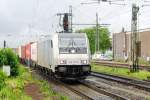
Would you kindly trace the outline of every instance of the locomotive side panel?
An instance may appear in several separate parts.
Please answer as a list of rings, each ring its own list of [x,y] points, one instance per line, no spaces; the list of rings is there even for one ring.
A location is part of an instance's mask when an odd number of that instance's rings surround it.
[[[38,54],[37,57],[38,61],[38,65],[42,66],[43,67],[47,67],[45,68],[51,69],[52,63],[52,58],[53,60],[52,53],[52,49],[54,48],[51,48],[51,40],[44,40],[46,41],[38,42],[38,51],[37,49]]]

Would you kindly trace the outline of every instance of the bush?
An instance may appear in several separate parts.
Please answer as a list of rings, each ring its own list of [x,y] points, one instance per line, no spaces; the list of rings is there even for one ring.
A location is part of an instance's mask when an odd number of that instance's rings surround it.
[[[1,70],[0,72],[0,90],[5,86],[5,82],[6,76]]]
[[[7,86],[3,88],[2,89],[0,92],[0,100],[32,100],[32,98],[28,96],[22,91],[17,88],[14,88],[14,89],[8,86]]]
[[[0,67],[2,67],[4,65],[10,65],[11,69],[11,76],[17,76],[19,74],[18,69],[18,65],[19,63],[17,55],[11,50],[13,49],[7,49],[9,48],[5,49],[1,49],[0,52]]]

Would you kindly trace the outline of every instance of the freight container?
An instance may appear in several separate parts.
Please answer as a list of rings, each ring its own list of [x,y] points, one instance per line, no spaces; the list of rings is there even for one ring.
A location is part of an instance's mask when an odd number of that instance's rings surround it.
[[[25,59],[25,46],[21,46],[21,58],[24,59]]]
[[[30,60],[31,58],[31,44],[27,44],[25,47],[25,58],[26,60]]]
[[[18,55],[20,59],[21,57],[21,46],[19,46],[18,49]]]
[[[37,43],[35,42],[36,43],[32,43],[31,46],[31,60],[35,62],[37,62]]]

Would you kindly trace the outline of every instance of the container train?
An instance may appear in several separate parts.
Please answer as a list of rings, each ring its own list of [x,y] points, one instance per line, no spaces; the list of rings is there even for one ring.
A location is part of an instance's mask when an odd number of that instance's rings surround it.
[[[91,54],[90,56],[89,42],[86,34],[84,33],[56,33],[52,35],[47,37],[39,41],[27,44],[23,46],[19,47],[19,56],[21,59],[22,63],[24,63],[37,69],[54,76],[59,79],[72,80],[77,80],[84,79],[89,75],[91,70],[90,62]]]

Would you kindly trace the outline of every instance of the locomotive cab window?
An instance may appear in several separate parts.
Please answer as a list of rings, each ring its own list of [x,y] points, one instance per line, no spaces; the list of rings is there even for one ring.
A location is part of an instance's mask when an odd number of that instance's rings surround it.
[[[71,53],[76,54],[86,54],[87,52],[87,47],[86,38],[84,37],[59,37],[59,53],[62,54],[73,54]]]
[[[53,41],[51,39],[51,48],[53,48]]]

